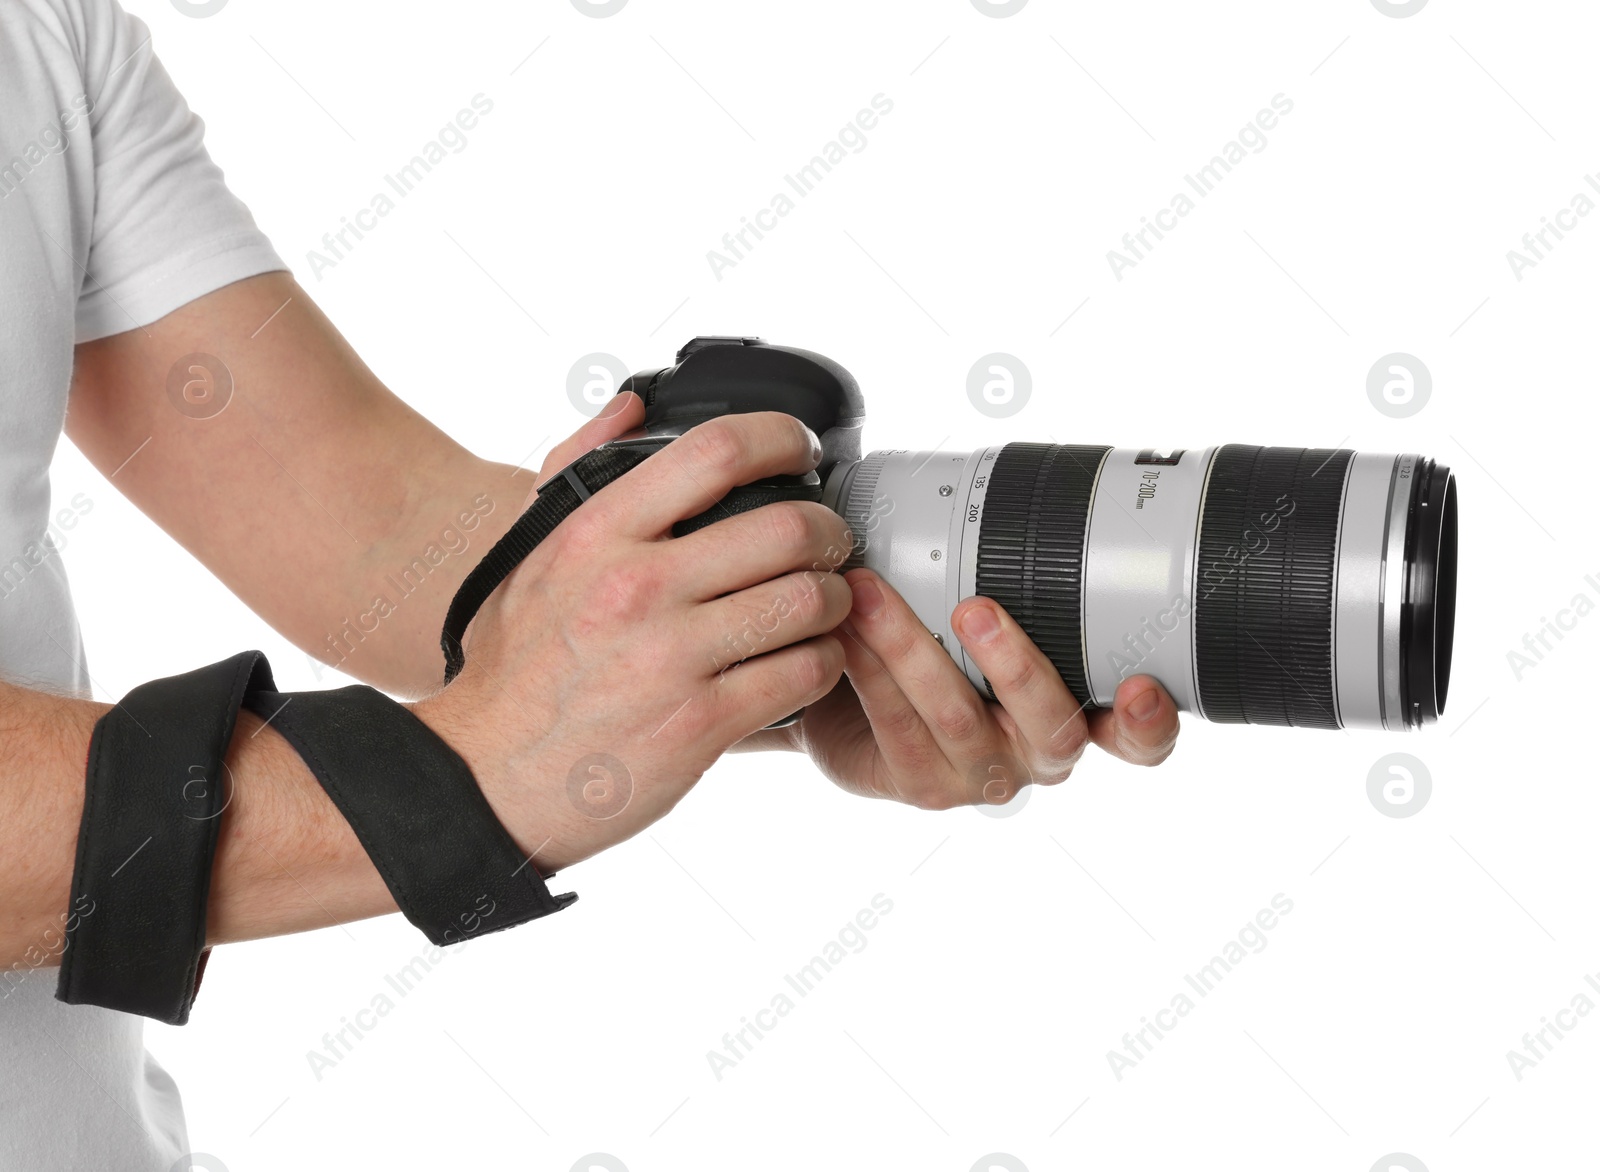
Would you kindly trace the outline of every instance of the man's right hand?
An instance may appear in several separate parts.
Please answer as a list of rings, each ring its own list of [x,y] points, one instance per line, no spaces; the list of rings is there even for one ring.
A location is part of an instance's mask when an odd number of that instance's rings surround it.
[[[801,423],[780,413],[732,415],[698,426],[596,494],[554,531],[490,597],[468,630],[466,666],[454,682],[413,709],[465,759],[499,818],[541,871],[555,871],[623,840],[665,815],[719,756],[744,737],[827,695],[842,676],[845,652],[831,632],[851,611],[851,589],[832,569],[843,564],[852,540],[843,521],[820,503],[772,504],[668,541],[673,524],[707,510],[734,488],[768,476],[810,472],[821,457],[817,438]],[[643,409],[633,400],[590,423],[546,461],[545,477],[595,445],[638,426]]]

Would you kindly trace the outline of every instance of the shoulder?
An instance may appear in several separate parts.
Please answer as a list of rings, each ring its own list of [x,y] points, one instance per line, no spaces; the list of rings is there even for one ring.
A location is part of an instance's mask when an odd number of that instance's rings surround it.
[[[0,44],[18,70],[8,70],[10,86],[25,83],[36,70],[43,69],[53,73],[69,65],[92,95],[112,79],[117,68],[139,53],[149,53],[150,32],[143,22],[126,12],[117,0],[0,0]]]
[[[12,54],[32,56],[35,60],[68,59],[75,63],[81,73],[86,63],[86,47],[108,26],[113,0],[5,0],[0,6],[0,39]]]

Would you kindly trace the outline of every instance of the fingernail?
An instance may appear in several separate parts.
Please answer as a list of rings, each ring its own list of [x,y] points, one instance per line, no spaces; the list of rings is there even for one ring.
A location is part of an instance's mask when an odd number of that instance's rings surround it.
[[[1135,720],[1142,722],[1150,719],[1155,716],[1160,706],[1160,697],[1158,691],[1154,688],[1149,688],[1138,694],[1129,704],[1127,710],[1130,717]]]
[[[630,392],[617,393],[605,406],[597,418],[608,419],[620,413],[628,405],[629,397],[634,393]]]
[[[961,631],[969,640],[981,644],[988,644],[998,636],[1001,628],[998,618],[990,606],[980,605],[970,609],[962,616]]]
[[[820,439],[811,429],[807,428],[806,430],[810,440],[810,445],[811,457],[813,464],[819,463],[822,457],[823,451]]]
[[[884,599],[882,592],[872,579],[864,577],[854,580],[851,584],[854,612],[864,617],[870,617],[879,611],[883,605]]]

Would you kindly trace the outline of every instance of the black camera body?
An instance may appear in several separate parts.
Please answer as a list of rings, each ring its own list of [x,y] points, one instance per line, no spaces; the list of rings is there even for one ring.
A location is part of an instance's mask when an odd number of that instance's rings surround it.
[[[855,378],[837,362],[815,352],[770,344],[752,337],[707,336],[694,338],[677,352],[675,365],[632,374],[617,390],[638,393],[646,407],[645,435],[618,441],[623,444],[642,444],[674,438],[696,425],[729,414],[778,411],[799,419],[821,439],[823,454],[815,478],[819,487],[836,465],[860,460],[865,403]]]

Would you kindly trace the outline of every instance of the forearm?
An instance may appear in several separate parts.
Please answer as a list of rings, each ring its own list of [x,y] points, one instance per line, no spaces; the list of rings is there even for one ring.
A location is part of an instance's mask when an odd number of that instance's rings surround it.
[[[414,698],[428,694],[442,685],[444,665],[439,638],[449,603],[468,573],[515,521],[534,482],[531,472],[475,458],[441,435],[436,469],[409,477],[409,506],[361,556],[329,565],[326,598],[285,599],[275,626],[309,654],[347,675],[399,696]]]
[[[477,458],[388,390],[289,275],[277,272],[241,281],[210,294],[147,327],[78,347],[67,423],[69,436],[128,497],[201,561],[258,614],[309,654],[383,690],[414,697],[438,686],[443,672],[437,637],[452,594],[474,564],[514,521],[534,482],[531,472]],[[215,355],[227,369],[224,378],[204,368],[174,369],[174,355]],[[189,392],[203,401],[186,411]]]
[[[229,776],[208,905],[207,939],[214,944],[307,930],[394,911],[395,904],[350,828],[292,749],[277,734],[248,712],[241,714],[227,758]],[[0,734],[8,748],[0,773],[0,968],[17,972],[56,962],[71,936],[64,939],[85,785],[84,772],[93,727],[109,706],[0,684]]]

